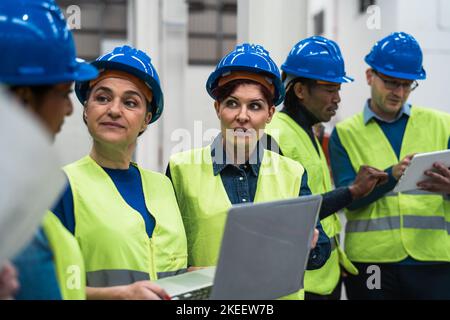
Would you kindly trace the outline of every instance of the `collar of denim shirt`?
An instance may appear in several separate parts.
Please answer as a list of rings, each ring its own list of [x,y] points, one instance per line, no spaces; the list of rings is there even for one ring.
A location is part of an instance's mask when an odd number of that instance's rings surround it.
[[[229,165],[234,166],[233,160],[227,157],[226,151],[223,145],[222,133],[219,133],[214,140],[211,145],[211,155],[213,167],[213,171],[215,176],[219,174]],[[245,164],[250,166],[253,174],[257,177],[259,174],[259,172],[263,158],[264,152],[264,146],[261,142],[260,138],[254,151],[251,155],[249,159]]]

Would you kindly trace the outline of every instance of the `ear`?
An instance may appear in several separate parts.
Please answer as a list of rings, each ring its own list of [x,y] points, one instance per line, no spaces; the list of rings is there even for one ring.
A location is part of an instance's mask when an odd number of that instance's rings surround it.
[[[139,134],[140,135],[144,132],[145,132],[152,118],[152,113],[150,112],[148,112],[145,117],[144,121],[141,127],[141,131],[140,129]]]
[[[220,120],[220,103],[217,101],[214,102],[214,106],[216,113],[216,114],[219,120]]]
[[[305,92],[307,91],[305,85],[304,85],[300,82],[296,82],[293,88],[294,92],[298,99],[303,100],[305,97]]]
[[[34,96],[33,95],[29,87],[18,87],[14,92],[18,98],[26,107],[27,108],[36,109]]]
[[[145,117],[145,120],[143,126],[144,126],[143,129],[146,129],[152,118],[152,113],[150,112],[148,112]]]
[[[269,116],[267,120],[266,119],[266,123],[270,123],[276,110],[274,105],[273,105],[269,107]]]
[[[366,70],[366,80],[368,85],[371,86],[374,80],[374,74],[372,69],[370,68]]]
[[[87,122],[87,104],[85,103],[83,110],[83,119],[86,124]]]

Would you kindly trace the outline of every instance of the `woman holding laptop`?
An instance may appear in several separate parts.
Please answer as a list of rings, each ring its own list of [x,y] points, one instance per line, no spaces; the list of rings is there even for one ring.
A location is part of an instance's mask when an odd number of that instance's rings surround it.
[[[307,173],[299,163],[270,150],[271,142],[264,133],[265,125],[270,122],[275,111],[275,107],[284,100],[284,89],[278,68],[262,46],[244,43],[238,46],[221,60],[209,78],[206,85],[209,95],[215,100],[214,107],[221,126],[221,132],[215,139],[212,144],[205,147],[175,154],[171,157],[166,174],[171,178],[185,226],[188,244],[188,265],[196,267],[216,266],[228,210],[233,204],[281,200],[311,194],[307,182]],[[319,223],[316,230],[316,237],[310,254],[307,269],[316,269],[324,265],[330,254],[330,241]],[[303,290],[285,297],[289,299],[303,299]],[[333,208],[331,212],[338,211]]]

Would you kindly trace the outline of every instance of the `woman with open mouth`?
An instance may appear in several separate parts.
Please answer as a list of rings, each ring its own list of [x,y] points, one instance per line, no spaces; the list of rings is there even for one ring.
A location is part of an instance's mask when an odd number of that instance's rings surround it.
[[[307,176],[302,166],[298,163],[269,150],[264,131],[265,125],[269,123],[275,111],[275,106],[283,102],[284,90],[278,68],[264,48],[259,45],[243,44],[224,57],[207,81],[207,91],[214,100],[214,107],[221,126],[221,132],[210,145],[203,148],[191,150],[173,155],[168,166],[167,174],[172,180],[187,234],[189,266],[203,267],[216,265],[228,209],[234,204],[280,200],[311,194],[307,185]],[[330,242],[319,222],[313,241],[313,246],[308,263],[308,269],[320,268],[330,256]],[[286,297],[292,299],[303,299],[303,290]]]

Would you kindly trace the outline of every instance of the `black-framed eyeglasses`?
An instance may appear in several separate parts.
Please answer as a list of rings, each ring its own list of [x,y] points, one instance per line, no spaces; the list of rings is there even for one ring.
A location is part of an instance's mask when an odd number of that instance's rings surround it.
[[[378,78],[382,80],[386,89],[394,91],[395,90],[402,86],[405,91],[410,92],[416,89],[419,85],[419,83],[415,80],[411,82],[403,82],[392,80],[387,79],[381,76],[377,71],[373,70],[372,70],[375,75],[377,75]]]

